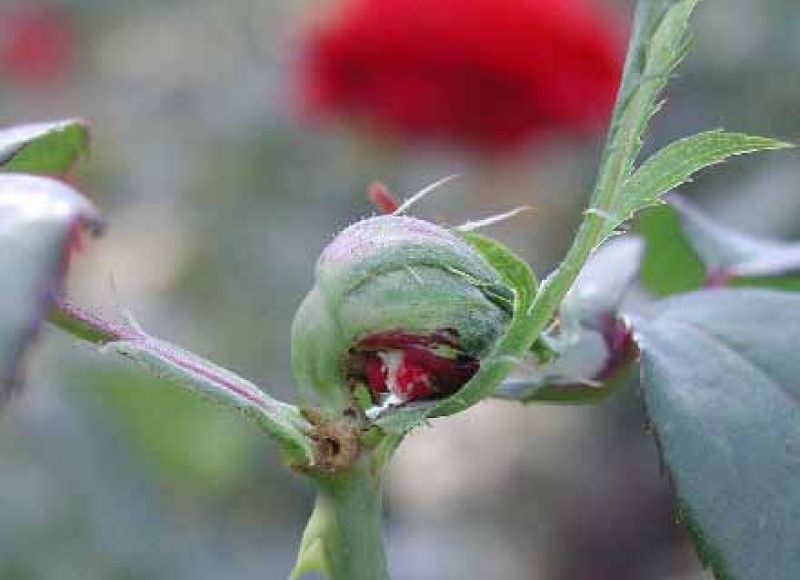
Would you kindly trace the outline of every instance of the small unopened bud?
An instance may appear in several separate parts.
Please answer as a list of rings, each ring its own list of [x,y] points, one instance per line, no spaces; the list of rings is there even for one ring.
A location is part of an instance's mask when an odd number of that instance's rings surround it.
[[[397,216],[381,216],[361,221],[342,232],[323,252],[316,266],[316,284],[300,307],[293,326],[292,356],[294,376],[304,398],[327,407],[342,407],[352,401],[352,393],[361,386],[367,389],[376,404],[443,398],[457,391],[480,369],[480,360],[501,336],[510,318],[506,306],[496,295],[504,290],[498,275],[472,246],[449,230],[421,220]]]

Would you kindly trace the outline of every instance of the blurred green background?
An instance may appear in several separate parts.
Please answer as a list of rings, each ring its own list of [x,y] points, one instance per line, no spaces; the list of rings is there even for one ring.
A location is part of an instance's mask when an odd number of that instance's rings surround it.
[[[0,125],[83,115],[94,125],[92,153],[78,179],[113,224],[101,242],[92,244],[69,277],[76,300],[112,315],[129,308],[146,329],[206,355],[254,380],[279,397],[292,399],[288,338],[293,312],[311,284],[313,261],[338,229],[373,211],[364,194],[368,182],[379,177],[404,196],[449,173],[462,176],[415,209],[423,217],[455,224],[527,203],[536,210],[491,230],[545,274],[567,246],[594,176],[600,139],[552,138],[509,160],[487,160],[444,148],[380,148],[341,126],[316,126],[300,118],[291,104],[299,29],[330,0],[67,0],[49,2],[0,0],[0,14],[24,5],[55,9],[67,31],[54,74],[0,77]],[[53,330],[46,332],[29,368],[29,391],[0,417],[0,580],[281,579],[287,575],[313,498],[311,487],[282,468],[268,442],[251,427],[182,392],[155,381]],[[686,536],[678,525],[634,388],[592,408],[520,407],[492,401],[414,434],[399,452],[387,493],[387,528],[392,569],[397,580],[541,579],[552,580],[689,580],[703,577]],[[800,141],[800,5],[794,0],[711,0],[702,4],[696,18],[696,44],[647,140],[649,150],[690,132],[717,127]],[[790,153],[740,160],[704,176],[684,190],[726,224],[781,237],[800,236],[800,166]],[[702,273],[675,235],[667,215],[658,209],[639,224],[652,241],[644,276],[659,294],[693,287]],[[631,2],[606,0],[607,9],[628,18]]]

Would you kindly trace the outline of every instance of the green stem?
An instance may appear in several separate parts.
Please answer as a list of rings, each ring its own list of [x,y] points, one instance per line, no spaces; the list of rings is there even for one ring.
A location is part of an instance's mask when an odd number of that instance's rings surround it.
[[[48,315],[50,322],[76,338],[105,347],[106,351],[116,353],[138,364],[155,376],[175,383],[222,406],[241,413],[253,420],[276,441],[286,463],[293,466],[307,466],[314,464],[315,454],[314,442],[309,435],[313,427],[298,408],[269,396],[253,383],[210,361],[165,341],[149,336],[132,322],[126,325],[107,320],[93,313],[78,307],[67,300],[59,299]]]
[[[128,340],[135,338],[135,332],[128,326],[106,320],[95,314],[77,306],[67,299],[60,298],[48,314],[48,320],[57,327],[79,339],[99,345],[105,345],[113,342]]]
[[[607,137],[602,160],[590,205],[573,243],[561,265],[541,285],[532,309],[532,323],[541,333],[554,316],[564,297],[574,282],[588,258],[603,239],[608,214],[622,194],[622,186],[639,151],[638,136],[633,133],[637,128],[621,125],[620,120],[624,110],[642,79],[642,71],[646,48],[658,23],[674,0],[639,0],[637,7],[622,80]]]
[[[347,473],[315,478],[319,488],[314,511],[304,534],[296,566],[291,576],[291,580],[300,579],[307,572],[319,572],[331,580],[388,580],[388,570],[384,548],[382,524],[381,477],[371,456],[362,457]]]
[[[337,481],[321,487],[319,500],[329,504],[337,521],[340,532],[340,548],[333,558],[332,566],[333,580],[377,580],[388,579],[388,571],[384,549],[382,526],[382,506],[380,485],[362,464],[356,467],[345,481]]]

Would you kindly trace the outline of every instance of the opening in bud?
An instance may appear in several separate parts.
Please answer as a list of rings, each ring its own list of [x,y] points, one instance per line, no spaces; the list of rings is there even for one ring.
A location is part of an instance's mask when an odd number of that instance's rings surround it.
[[[505,303],[496,297],[496,289],[503,287],[501,278],[477,250],[455,233],[431,223],[403,216],[381,216],[358,222],[338,235],[322,254],[317,264],[314,287],[300,306],[293,325],[292,354],[294,375],[303,400],[328,409],[343,409],[351,405],[362,387],[368,390],[375,405],[394,404],[445,397],[459,390],[478,370],[482,359],[503,333],[511,316]]]
[[[368,387],[376,404],[383,404],[390,400],[400,404],[412,401],[441,398],[457,392],[478,370],[480,365],[479,360],[464,352],[459,343],[457,330],[449,329],[430,334],[414,334],[401,331],[394,331],[375,333],[364,336],[350,349],[348,363],[348,380],[353,388],[363,384]]]

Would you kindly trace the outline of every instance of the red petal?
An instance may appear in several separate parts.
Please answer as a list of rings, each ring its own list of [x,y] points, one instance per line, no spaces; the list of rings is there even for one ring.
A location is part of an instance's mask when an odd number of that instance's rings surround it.
[[[369,353],[366,358],[366,376],[368,384],[373,393],[379,394],[388,392],[387,380],[388,376],[387,368],[380,356],[374,353]]]
[[[405,356],[397,370],[395,379],[398,392],[393,393],[405,401],[410,401],[428,398],[436,394],[436,391],[432,389],[429,375],[427,371],[422,368],[409,363]]]

